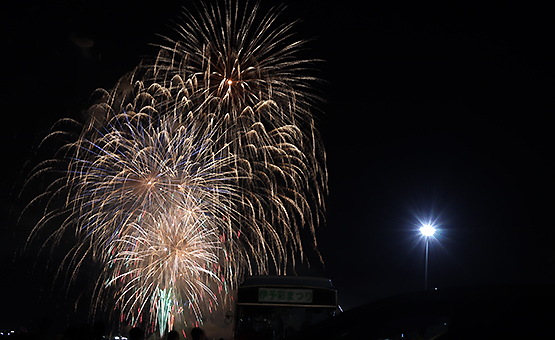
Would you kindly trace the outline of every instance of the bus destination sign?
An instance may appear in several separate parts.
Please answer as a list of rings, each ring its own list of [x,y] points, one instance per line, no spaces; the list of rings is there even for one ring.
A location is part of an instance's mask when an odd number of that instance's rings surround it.
[[[294,289],[272,288],[259,288],[258,301],[261,302],[286,303],[296,303],[305,304],[313,302],[313,291],[310,289]]]

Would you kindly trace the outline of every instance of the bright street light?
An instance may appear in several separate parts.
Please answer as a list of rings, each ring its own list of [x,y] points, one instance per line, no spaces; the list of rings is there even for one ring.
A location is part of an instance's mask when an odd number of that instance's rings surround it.
[[[427,290],[427,282],[428,262],[428,246],[429,238],[434,235],[434,234],[436,230],[432,225],[428,224],[424,225],[420,228],[420,231],[425,238],[426,243],[425,264],[425,290]]]
[[[426,224],[428,225],[425,225],[420,228],[420,232],[425,236],[433,236],[436,230],[432,225]]]

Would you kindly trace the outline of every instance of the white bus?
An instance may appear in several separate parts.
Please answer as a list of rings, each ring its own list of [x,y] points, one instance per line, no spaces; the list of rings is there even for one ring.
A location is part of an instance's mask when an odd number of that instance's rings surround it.
[[[271,340],[282,339],[337,314],[339,309],[336,290],[329,279],[316,277],[276,276],[252,276],[247,278],[238,289],[236,304],[234,335],[234,340]]]

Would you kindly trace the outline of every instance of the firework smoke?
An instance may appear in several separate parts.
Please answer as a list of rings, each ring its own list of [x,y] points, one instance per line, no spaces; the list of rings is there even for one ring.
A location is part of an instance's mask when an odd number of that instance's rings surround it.
[[[68,135],[69,140],[54,159],[42,163],[34,169],[29,185],[46,174],[61,173],[30,205],[47,198],[45,213],[33,231],[33,236],[55,221],[63,220],[50,238],[54,241],[67,231],[76,234],[78,242],[68,260],[75,273],[85,256],[91,256],[103,265],[104,270],[96,285],[97,308],[104,307],[106,295],[114,295],[123,319],[134,323],[144,314],[149,314],[152,325],[162,333],[177,320],[192,315],[197,319],[230,301],[229,294],[245,274],[275,272],[284,273],[288,265],[294,266],[296,257],[303,259],[302,228],[311,231],[315,248],[314,230],[322,218],[326,188],[325,154],[319,140],[310,110],[315,99],[309,88],[315,78],[305,75],[310,60],[298,59],[296,55],[303,42],[292,40],[292,24],[278,25],[279,8],[258,19],[258,5],[241,7],[229,1],[224,8],[204,6],[197,17],[186,11],[177,41],[168,39],[154,62],[141,64],[110,91],[99,90],[95,93],[96,103],[89,109],[86,120],[73,135],[56,128],[46,140]]]

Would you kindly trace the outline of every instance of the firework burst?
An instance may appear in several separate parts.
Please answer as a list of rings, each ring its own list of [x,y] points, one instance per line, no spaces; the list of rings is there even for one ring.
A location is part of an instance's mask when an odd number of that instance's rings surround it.
[[[60,175],[31,204],[47,198],[45,213],[32,234],[37,234],[48,224],[63,219],[51,238],[55,240],[70,230],[79,238],[69,264],[77,270],[83,258],[91,256],[103,265],[104,270],[96,286],[97,308],[102,307],[108,292],[114,293],[123,319],[134,322],[148,312],[153,326],[162,332],[176,320],[190,314],[197,318],[228,302],[228,295],[246,273],[285,272],[298,256],[303,259],[302,227],[311,231],[315,248],[314,229],[320,222],[324,208],[323,196],[326,191],[325,157],[310,111],[314,97],[309,90],[313,78],[303,74],[310,60],[297,60],[296,53],[303,43],[291,40],[292,25],[277,25],[280,8],[257,20],[259,6],[241,8],[229,1],[224,8],[205,6],[198,18],[188,12],[180,31],[181,40],[170,40],[170,47],[162,47],[154,63],[144,63],[122,79],[111,91],[99,90],[95,93],[96,103],[89,109],[86,122],[53,160],[41,163],[34,171],[29,183],[56,170]],[[71,135],[55,130],[46,140]]]
[[[157,317],[154,321],[162,334],[170,323],[166,319],[168,315],[175,319],[189,312],[199,319],[203,311],[213,309],[222,292],[225,281],[219,259],[223,254],[217,228],[210,229],[211,219],[197,211],[172,208],[171,211],[160,210],[155,214],[147,214],[138,222],[130,223],[130,233],[123,234],[113,242],[109,250],[112,258],[108,263],[113,266],[104,284],[113,287],[119,292],[118,301],[122,309],[128,313],[125,317],[133,319],[132,311],[136,311],[140,316],[145,306],[149,306]],[[136,287],[143,287],[138,291]],[[186,312],[181,314],[180,309]]]

